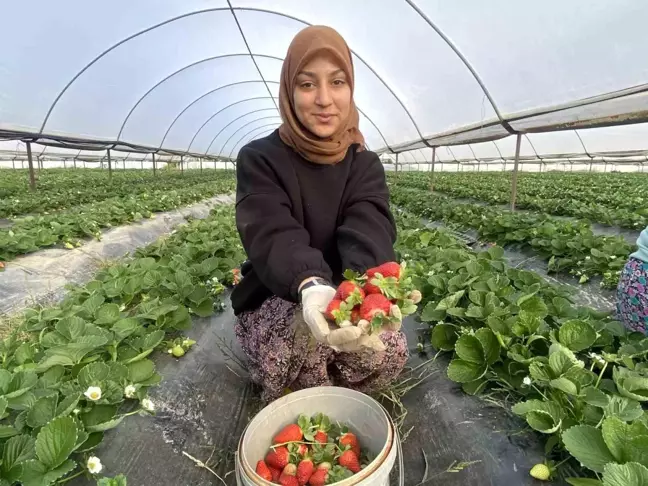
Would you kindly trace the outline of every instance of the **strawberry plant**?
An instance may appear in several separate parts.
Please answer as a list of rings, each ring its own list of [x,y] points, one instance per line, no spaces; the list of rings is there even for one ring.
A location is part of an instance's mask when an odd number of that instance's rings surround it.
[[[602,287],[616,287],[622,268],[635,247],[627,243],[622,237],[602,236],[594,235],[589,225],[584,222],[573,222],[557,220],[548,216],[519,213],[468,203],[460,203],[446,197],[415,189],[406,189],[396,185],[391,188],[391,195],[393,203],[426,218],[443,221],[450,225],[476,229],[481,239],[490,242],[496,242],[502,245],[520,245],[532,248],[544,259],[548,261],[548,272],[569,272],[579,278],[580,283],[584,283],[594,276],[602,276]]]
[[[648,337],[629,331],[606,314],[574,306],[567,291],[549,285],[534,273],[507,267],[503,259],[503,250],[495,246],[480,252],[474,252],[444,231],[425,229],[416,218],[401,211],[397,215],[400,230],[397,245],[399,256],[406,261],[416,286],[421,289],[423,307],[417,317],[431,326],[430,341],[434,349],[451,354],[447,375],[467,393],[499,398],[512,405],[511,410],[525,420],[529,427],[546,436],[547,458],[582,464],[584,478],[567,478],[572,485],[635,486],[644,485],[648,464],[648,416],[641,406],[648,398]],[[535,477],[546,480],[558,467],[549,459],[545,465],[537,465],[529,472]]]
[[[86,285],[72,288],[63,302],[55,307],[27,310],[21,325],[0,344],[0,443],[3,453],[0,468],[0,485],[46,486],[82,475],[95,477],[105,469],[101,460],[92,453],[102,440],[104,432],[118,426],[130,415],[155,413],[155,406],[147,392],[161,380],[151,356],[169,335],[190,327],[192,315],[207,316],[224,307],[206,285],[214,279],[231,280],[231,269],[244,259],[231,208],[218,208],[207,219],[190,222],[172,235],[138,251],[132,259],[105,269]],[[125,477],[100,478],[100,485],[125,486]],[[196,343],[183,338],[179,344],[185,351]]]

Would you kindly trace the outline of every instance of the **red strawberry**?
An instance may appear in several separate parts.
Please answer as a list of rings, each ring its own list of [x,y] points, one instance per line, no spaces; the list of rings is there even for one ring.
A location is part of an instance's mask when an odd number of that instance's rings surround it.
[[[355,453],[357,457],[360,457],[361,451],[358,439],[353,433],[347,432],[340,437],[339,442],[340,446],[344,448],[344,446],[349,446],[354,453]]]
[[[300,461],[297,467],[297,471],[296,475],[299,485],[303,486],[307,484],[315,469],[312,459],[310,457],[306,457],[301,461]]]
[[[273,444],[282,444],[292,442],[297,442],[303,440],[303,431],[301,427],[297,424],[290,424],[285,427],[275,436],[273,440]]]
[[[312,486],[321,486],[325,485],[328,478],[328,469],[322,468],[318,468],[313,474],[310,478],[308,484]]]
[[[298,454],[301,456],[305,456],[308,452],[308,446],[304,444],[300,444],[298,448]]]
[[[401,275],[401,266],[396,262],[388,262],[383,264],[376,268],[376,273],[380,273],[384,278],[393,277],[399,279]]]
[[[264,479],[268,481],[272,481],[273,477],[272,473],[265,462],[265,461],[261,460],[257,462],[256,469],[256,473]]]
[[[271,481],[275,483],[279,483],[279,479],[282,473],[282,471],[283,470],[272,467],[269,467],[272,477]]]
[[[353,309],[351,312],[351,321],[353,324],[357,324],[360,319],[360,314],[359,305],[358,307]]]
[[[327,319],[335,321],[335,317],[333,313],[339,310],[341,303],[342,305],[342,300],[340,300],[336,298],[334,298],[329,304],[326,309],[325,316]]]
[[[338,460],[339,464],[344,467],[348,469],[354,473],[358,473],[361,469],[359,460],[357,455],[351,450],[345,450],[340,456]]]
[[[339,286],[337,290],[336,294],[334,298],[339,300],[348,302],[348,298],[352,300],[354,304],[359,304],[364,298],[365,294],[363,290],[356,283],[352,281],[343,281]]]
[[[360,318],[371,322],[374,317],[382,315],[384,316],[388,316],[392,305],[389,299],[381,294],[369,294],[365,299],[360,309]]]
[[[286,447],[281,446],[270,450],[266,456],[265,460],[267,465],[274,468],[281,470],[289,463],[289,459],[290,453]]]
[[[285,466],[279,479],[279,483],[283,486],[300,486],[296,476],[297,471],[297,467],[293,464],[289,464]]]
[[[326,432],[319,430],[318,430],[314,436],[314,441],[320,443],[324,444],[328,442],[328,436]]]
[[[371,283],[371,279],[374,277],[369,277],[368,281],[364,285],[363,289],[366,294],[366,295],[379,294],[381,293],[381,289],[377,286]]]

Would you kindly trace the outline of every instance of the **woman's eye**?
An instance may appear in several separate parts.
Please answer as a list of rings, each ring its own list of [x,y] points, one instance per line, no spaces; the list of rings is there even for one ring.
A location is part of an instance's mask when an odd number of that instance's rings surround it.
[[[313,87],[314,85],[313,83],[309,82],[305,82],[300,85],[302,89],[309,89]]]
[[[336,80],[334,80],[333,84],[338,86],[346,84],[345,83],[345,81],[340,79]]]

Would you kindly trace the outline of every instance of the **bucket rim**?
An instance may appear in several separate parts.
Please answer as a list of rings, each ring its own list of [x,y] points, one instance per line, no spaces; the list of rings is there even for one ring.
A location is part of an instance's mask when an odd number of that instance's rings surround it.
[[[365,468],[351,477],[333,484],[341,486],[354,486],[366,480],[380,468],[386,460],[395,446],[395,442],[397,435],[395,433],[395,425],[384,407],[373,398],[366,394],[348,388],[332,386],[324,386],[320,387],[313,387],[293,392],[272,402],[275,403],[283,400],[288,401],[287,397],[295,398],[296,394],[308,395],[317,390],[323,392],[327,391],[342,390],[362,397],[376,404],[378,409],[385,418],[388,427],[386,443],[371,463]],[[246,478],[252,481],[259,486],[276,486],[276,484],[260,477],[248,462],[242,450],[245,437],[250,425],[263,409],[246,425],[246,426],[239,440],[239,444],[236,453],[239,465]],[[269,403],[264,409],[270,405]]]

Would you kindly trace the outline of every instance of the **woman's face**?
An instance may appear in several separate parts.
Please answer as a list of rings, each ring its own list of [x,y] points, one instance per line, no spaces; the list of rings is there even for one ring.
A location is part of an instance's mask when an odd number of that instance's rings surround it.
[[[314,58],[303,67],[297,77],[293,95],[295,111],[298,118],[302,125],[319,138],[329,138],[345,123],[350,113],[351,101],[351,89],[346,75],[332,56],[322,55]]]

